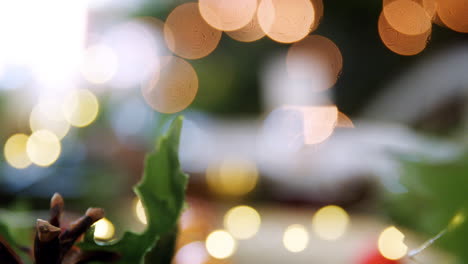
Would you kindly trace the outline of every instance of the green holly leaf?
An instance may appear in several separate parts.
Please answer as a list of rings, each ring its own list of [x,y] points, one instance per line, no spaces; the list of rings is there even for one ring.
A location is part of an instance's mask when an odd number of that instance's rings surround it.
[[[185,196],[185,191],[188,178],[186,174],[182,172],[178,158],[178,150],[180,134],[182,126],[183,117],[178,117],[173,122],[168,132],[158,140],[155,151],[146,157],[144,174],[142,179],[134,188],[135,193],[139,196],[145,208],[147,220],[147,226],[145,231],[141,233],[126,232],[120,241],[115,243],[104,245],[97,244],[93,241],[86,240],[79,246],[84,250],[104,250],[113,251],[119,253],[122,257],[118,263],[124,264],[131,263],[153,263],[155,262],[145,261],[146,255],[151,252],[151,255],[157,255],[155,250],[166,250],[165,248],[160,248],[158,241],[163,237],[175,237],[177,221],[184,206]],[[167,251],[172,249],[173,245],[167,245]]]

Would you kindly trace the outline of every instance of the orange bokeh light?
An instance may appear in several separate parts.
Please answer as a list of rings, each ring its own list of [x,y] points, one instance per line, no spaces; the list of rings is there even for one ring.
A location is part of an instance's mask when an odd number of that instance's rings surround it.
[[[391,26],[395,30],[403,34],[408,35],[420,35],[431,30],[432,25],[431,20],[425,9],[418,3],[411,0],[395,0],[388,4],[384,5],[383,9],[383,13],[387,21]]]
[[[225,31],[231,31],[239,29],[247,25],[252,19],[255,14],[257,7],[257,0],[199,0],[199,9],[202,16],[208,24],[217,29]]]
[[[232,38],[238,41],[245,42],[252,42],[260,39],[264,37],[265,36],[265,32],[261,29],[258,19],[257,13],[256,12],[252,19],[248,24],[241,28],[237,30],[233,31],[227,31],[226,34]]]
[[[331,136],[337,124],[338,118],[338,110],[336,106],[286,106],[285,109],[288,109],[298,111],[303,114],[303,129],[304,143],[308,145],[318,144],[323,142]]]
[[[437,4],[436,0],[410,0],[421,6],[426,12],[426,13],[430,19],[434,19],[437,12]],[[398,0],[383,0],[383,5],[384,7]]]
[[[311,32],[315,31],[318,27],[321,20],[323,16],[324,10],[323,0],[311,0],[312,3],[315,11],[315,17],[314,22],[311,28]]]
[[[438,15],[441,21],[448,27],[455,31],[464,33],[468,33],[468,0],[439,0],[438,3]]]
[[[197,3],[186,3],[177,7],[169,14],[164,27],[164,35],[168,48],[177,55],[187,59],[198,59],[207,56],[216,49],[221,37],[221,32],[207,24],[200,14]]]
[[[338,116],[337,125],[336,125],[337,127],[348,128],[353,128],[355,127],[351,119],[345,114],[341,112],[338,112]]]
[[[282,43],[292,43],[301,40],[309,34],[314,25],[316,17],[316,12],[312,3],[310,0],[261,0],[257,13],[259,23],[263,31],[273,40]]]
[[[152,108],[161,113],[174,113],[182,111],[190,105],[196,96],[198,89],[198,78],[196,72],[190,64],[181,58],[169,56],[161,57],[161,69],[148,84],[142,87],[142,93],[145,100]]]
[[[430,30],[419,35],[407,35],[397,31],[390,25],[383,14],[382,12],[379,18],[378,25],[379,34],[383,43],[384,43],[386,47],[397,54],[409,56],[418,54],[424,50],[426,46],[431,33]]]
[[[343,60],[341,52],[334,42],[327,38],[319,35],[310,35],[301,41],[296,43],[289,48],[286,60],[288,73],[291,78],[296,79],[307,80],[315,76],[317,71],[320,70],[324,72],[326,76],[322,76],[321,78],[325,78],[322,89],[326,89],[332,87],[336,82],[341,72],[343,65]]]

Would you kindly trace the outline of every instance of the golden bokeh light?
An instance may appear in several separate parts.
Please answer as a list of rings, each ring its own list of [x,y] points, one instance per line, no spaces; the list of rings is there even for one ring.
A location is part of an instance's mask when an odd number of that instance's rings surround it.
[[[161,58],[161,68],[158,74],[147,84],[142,86],[142,93],[145,100],[154,110],[163,113],[174,113],[182,111],[192,103],[198,91],[198,78],[196,73],[192,66],[183,59],[174,56],[166,56]]]
[[[59,105],[55,105],[46,103],[40,103],[34,107],[30,115],[29,123],[32,132],[42,130],[46,130],[50,131],[56,135],[60,139],[64,138],[70,130],[70,125],[65,118],[61,110]]]
[[[378,21],[378,29],[380,37],[385,46],[392,51],[400,55],[410,56],[415,55],[423,51],[427,45],[428,40],[431,34],[430,30],[426,32],[419,35],[407,35],[397,31],[390,25],[383,14],[382,12]]]
[[[394,226],[390,226],[383,231],[380,235],[378,241],[378,248],[381,254],[386,258],[392,260],[397,260],[403,258],[407,254],[408,248],[404,243],[404,234],[395,227]]]
[[[35,132],[28,138],[27,145],[27,149],[26,149],[29,159],[35,164],[39,166],[46,167],[51,165],[57,160],[60,155],[61,151],[61,145],[60,141],[56,135],[51,132],[47,130],[40,130]]]
[[[261,0],[257,13],[259,24],[266,35],[275,41],[282,43],[292,43],[301,40],[309,34],[314,25],[316,17],[314,7],[310,0]]]
[[[90,125],[96,118],[98,114],[99,110],[99,104],[98,100],[94,94],[88,90],[81,89],[73,92],[65,99],[62,108],[66,119],[72,126],[79,127],[84,127]]]
[[[355,127],[354,124],[350,118],[345,114],[341,112],[338,112],[338,116],[337,127],[348,128],[353,128]]]
[[[464,33],[468,33],[468,0],[442,0],[437,2],[438,4],[438,8],[437,12],[440,19],[445,25],[455,31]]]
[[[309,235],[307,231],[304,226],[296,224],[297,225],[292,225],[288,227],[287,228],[284,233],[283,238],[283,244],[285,248],[289,251],[294,253],[298,253],[306,249],[308,245],[309,241]]]
[[[229,210],[224,217],[224,226],[231,235],[237,239],[248,239],[252,237],[259,231],[261,223],[261,219],[260,215],[254,208],[247,206],[238,206]]]
[[[209,167],[206,172],[206,178],[209,188],[215,193],[228,196],[242,196],[252,191],[256,186],[258,179],[258,171],[255,163],[242,159],[225,159],[219,164]]]
[[[105,241],[110,240],[114,238],[115,232],[115,228],[112,222],[110,221],[106,218],[102,218],[93,225],[95,229],[94,232],[94,238],[97,240]]]
[[[238,41],[245,42],[253,42],[258,40],[264,37],[266,33],[262,30],[258,21],[258,17],[255,12],[255,14],[252,19],[248,24],[241,28],[237,30],[233,31],[227,31],[226,34],[232,38]]]
[[[237,248],[237,243],[233,237],[227,232],[222,230],[216,230],[209,234],[206,240],[206,248],[209,254],[213,257],[219,259],[225,259],[233,255]]]
[[[349,215],[345,210],[340,207],[332,205],[330,205],[322,208],[315,213],[312,219],[312,227],[314,231],[321,239],[326,240],[336,240],[343,236],[345,233],[349,224]]]
[[[257,0],[238,0],[234,1],[230,0],[199,0],[199,9],[202,16],[208,24],[217,29],[224,31],[230,31],[239,29],[248,24],[256,13],[257,5]]]
[[[100,84],[105,83],[111,79],[117,71],[118,65],[118,60],[117,56],[111,48],[102,44],[98,44],[87,48],[84,53],[81,65],[81,71],[84,78],[88,81],[95,84]]]
[[[420,35],[425,33],[431,30],[432,25],[431,20],[426,11],[421,5],[411,0],[396,0],[388,4],[383,6],[383,13],[387,21],[392,28],[398,32],[407,35]]]
[[[285,109],[289,109],[298,111],[302,113],[303,117],[303,129],[304,143],[308,145],[318,144],[323,142],[331,136],[337,124],[338,116],[338,110],[336,106],[286,106]]]
[[[198,4],[193,2],[183,4],[175,8],[168,16],[164,28],[164,34],[166,43],[170,50],[177,55],[187,59],[198,59],[206,56],[215,50],[220,40],[222,33],[205,22],[199,11]]]
[[[27,151],[26,153],[27,147],[27,142],[29,137],[24,134],[15,134],[9,137],[4,146],[4,155],[6,160],[9,165],[15,168],[19,169],[23,169],[29,167],[32,163],[28,156]]]
[[[318,79],[317,72],[323,72],[322,76],[323,84],[317,88],[320,90],[326,89],[332,87],[336,82],[342,70],[343,64],[343,60],[341,52],[334,42],[324,36],[316,35],[311,35],[300,41],[294,44],[289,48],[286,60],[288,75],[294,79],[315,81],[312,79]]]
[[[145,209],[141,201],[137,196],[135,199],[134,205],[135,203],[135,214],[137,218],[142,224],[146,225],[147,223],[147,219]]]

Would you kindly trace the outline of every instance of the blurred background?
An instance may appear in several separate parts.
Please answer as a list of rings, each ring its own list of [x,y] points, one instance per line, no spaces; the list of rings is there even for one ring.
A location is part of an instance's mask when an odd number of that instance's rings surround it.
[[[397,263],[468,263],[468,226],[464,221],[468,183],[468,0],[397,0],[363,1],[303,0],[201,0],[194,2],[179,0],[96,0],[90,1],[16,0],[0,2],[0,140],[3,150],[0,166],[0,220],[9,225],[16,237],[26,244],[35,218],[47,216],[49,199],[54,192],[60,192],[67,201],[66,219],[73,219],[89,206],[105,207],[107,218],[97,223],[95,237],[101,240],[118,239],[125,230],[143,230],[146,222],[143,208],[130,187],[141,178],[145,153],[153,149],[157,138],[178,114],[185,116],[180,147],[180,158],[183,169],[189,174],[188,206],[181,219],[174,264],[253,263],[345,263],[368,264]],[[441,231],[445,235],[432,246],[410,259],[407,255]]]

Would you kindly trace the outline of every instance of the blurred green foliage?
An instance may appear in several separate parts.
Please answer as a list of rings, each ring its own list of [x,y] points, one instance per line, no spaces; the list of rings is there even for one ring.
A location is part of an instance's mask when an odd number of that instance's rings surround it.
[[[394,219],[398,223],[425,234],[430,238],[435,235],[446,227],[457,213],[461,212],[466,218],[468,214],[468,157],[466,155],[456,160],[442,163],[438,163],[423,161],[411,161],[405,160],[403,163],[403,174],[400,182],[409,190],[405,193],[390,196],[389,203],[390,214]],[[461,263],[468,263],[468,222],[464,221],[460,226],[453,230],[449,230],[447,234],[437,241],[436,245],[444,248],[458,257]]]

